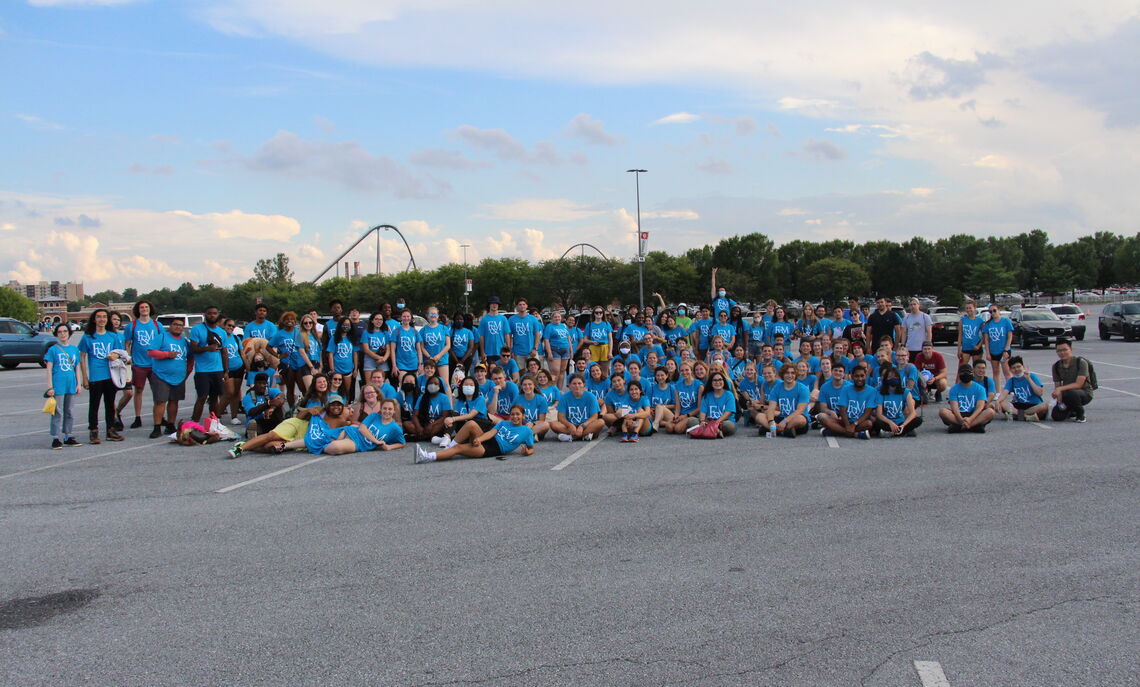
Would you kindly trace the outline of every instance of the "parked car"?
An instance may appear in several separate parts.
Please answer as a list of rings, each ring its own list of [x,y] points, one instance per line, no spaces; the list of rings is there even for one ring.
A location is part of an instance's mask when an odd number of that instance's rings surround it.
[[[1107,340],[1113,335],[1120,335],[1126,340],[1134,340],[1140,337],[1140,302],[1133,301],[1105,305],[1098,322],[1099,335],[1102,340]]]
[[[932,316],[936,314],[951,314],[957,316],[961,315],[958,307],[950,306],[936,306],[931,308],[930,313]]]
[[[12,369],[23,363],[38,363],[42,368],[46,366],[44,362],[44,354],[55,342],[55,337],[48,333],[35,331],[22,321],[6,317],[0,319],[0,366],[6,369]]]
[[[1039,344],[1044,346],[1055,343],[1061,337],[1071,337],[1072,331],[1068,324],[1064,322],[1048,308],[1025,308],[1018,313],[1018,317],[1014,319],[1013,343],[1024,349],[1029,349],[1032,345]]]
[[[952,313],[932,313],[930,316],[933,322],[932,329],[932,342],[936,345],[941,342],[952,344],[956,345],[959,337],[960,317],[956,310]]]
[[[156,319],[164,328],[168,328],[171,321],[176,318],[182,318],[184,321],[185,329],[188,330],[195,325],[204,322],[204,316],[200,314],[170,313],[172,314],[163,314],[156,317]]]
[[[1064,304],[1054,304],[1047,306],[1054,313],[1071,327],[1074,337],[1078,340],[1083,340],[1086,332],[1086,326],[1085,321],[1086,315],[1080,307],[1071,303]]]

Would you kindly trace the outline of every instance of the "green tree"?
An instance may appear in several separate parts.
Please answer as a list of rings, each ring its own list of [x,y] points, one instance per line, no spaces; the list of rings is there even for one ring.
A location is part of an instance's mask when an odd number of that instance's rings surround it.
[[[129,287],[124,289],[121,295],[123,301],[136,301],[138,298],[138,290],[133,287]]]
[[[1048,250],[1040,267],[1040,273],[1037,283],[1040,290],[1064,293],[1074,287],[1075,280],[1072,269],[1059,259],[1055,250]]]
[[[0,287],[0,316],[9,317],[23,321],[32,322],[38,318],[38,308],[35,301],[9,288]]]
[[[1030,232],[1020,234],[1014,238],[1020,249],[1022,257],[1021,264],[1021,270],[1018,276],[1019,286],[1033,291],[1037,291],[1042,289],[1039,283],[1043,273],[1042,268],[1050,248],[1050,243],[1047,235],[1042,229],[1035,229]]]
[[[1058,246],[1055,251],[1056,256],[1060,262],[1071,271],[1073,278],[1073,286],[1083,289],[1092,287],[1096,284],[1098,272],[1098,262],[1092,247],[1091,237],[1084,237],[1079,240]]]
[[[801,281],[803,294],[814,300],[837,304],[853,295],[859,296],[868,292],[870,288],[870,280],[865,270],[857,264],[844,258],[829,257],[818,260],[810,265],[804,270]]]
[[[85,304],[89,304],[97,302],[108,304],[122,300],[119,292],[111,290],[103,290],[85,298],[84,300]]]
[[[1114,267],[1115,283],[1133,285],[1140,284],[1140,232],[1133,236],[1122,240],[1116,252],[1114,259]]]
[[[961,308],[963,306],[965,299],[962,291],[955,287],[951,286],[946,286],[941,291],[939,297],[939,304],[945,306],[952,306]]]
[[[989,295],[991,301],[996,299],[996,293],[1009,290],[1015,287],[1016,283],[1015,277],[1012,271],[1005,268],[998,256],[990,252],[985,252],[974,264],[967,277],[967,287],[973,292],[980,295]]]
[[[273,258],[259,259],[254,267],[254,280],[262,284],[291,284],[294,280],[294,274],[289,265],[289,258],[285,253],[279,252]]]

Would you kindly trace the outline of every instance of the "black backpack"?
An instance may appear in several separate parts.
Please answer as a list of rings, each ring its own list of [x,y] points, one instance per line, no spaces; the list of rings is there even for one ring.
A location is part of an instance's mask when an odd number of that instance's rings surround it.
[[[1086,364],[1088,369],[1088,376],[1087,380],[1092,390],[1095,390],[1099,388],[1095,369],[1093,363],[1086,358],[1079,356],[1075,356],[1075,360],[1079,361],[1083,360]],[[1059,360],[1054,365],[1055,371],[1061,363]]]

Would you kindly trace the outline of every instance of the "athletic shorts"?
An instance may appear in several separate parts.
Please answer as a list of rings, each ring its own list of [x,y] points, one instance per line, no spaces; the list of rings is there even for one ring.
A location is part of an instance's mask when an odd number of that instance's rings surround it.
[[[972,349],[963,349],[961,353],[968,356],[975,357],[980,356],[982,353],[980,347]]]
[[[610,348],[608,344],[589,344],[590,360],[597,363],[602,363],[608,361],[610,357]]]
[[[494,457],[502,455],[502,451],[496,438],[492,437],[492,438],[480,443],[484,450],[484,457]]]
[[[132,378],[131,383],[136,389],[141,390],[143,389],[147,380],[150,376],[152,371],[152,367],[146,367],[135,365],[132,368]]]
[[[1041,404],[1036,403],[1026,402],[1014,402],[1013,405],[1016,409],[1023,410],[1027,410]]]
[[[228,371],[226,376],[230,379],[244,379],[247,371],[244,365],[242,367]]]
[[[153,402],[157,404],[172,401],[181,401],[185,399],[186,386],[185,381],[177,385],[171,385],[166,382],[157,376],[152,374],[150,378]]]
[[[1002,360],[1004,356],[1009,352],[1007,351],[1003,351],[997,354],[989,353],[989,359],[992,361],[998,362]]]
[[[196,372],[194,375],[194,385],[197,397],[219,397],[224,395],[224,372],[219,371],[217,372]]]
[[[299,418],[288,418],[276,426],[272,431],[282,439],[287,442],[296,440],[305,436],[309,424],[309,420],[303,420]]]

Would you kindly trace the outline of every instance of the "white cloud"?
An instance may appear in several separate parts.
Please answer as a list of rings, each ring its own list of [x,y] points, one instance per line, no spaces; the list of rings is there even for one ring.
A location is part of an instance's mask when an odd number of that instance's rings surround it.
[[[573,118],[566,128],[567,135],[580,138],[591,144],[612,146],[620,144],[622,139],[605,131],[603,122],[585,113],[580,113]]]
[[[1010,161],[1005,157],[997,154],[988,154],[978,159],[971,163],[971,166],[998,169],[1008,169],[1011,165]]]
[[[701,171],[712,174],[723,175],[728,175],[733,173],[734,169],[732,165],[727,161],[723,159],[709,157],[704,162],[696,164],[696,168]]]
[[[560,163],[561,159],[551,143],[542,141],[536,143],[531,151],[523,143],[502,129],[481,129],[468,125],[461,125],[453,132],[458,138],[471,147],[492,152],[502,160],[529,163],[537,163],[555,165]]]
[[[481,161],[471,160],[458,151],[435,148],[431,148],[414,152],[409,157],[409,162],[421,166],[460,170],[470,170],[491,167],[490,163]]]
[[[494,219],[553,222],[570,222],[603,214],[605,210],[582,205],[565,198],[546,199],[538,198],[525,198],[502,204],[488,204],[483,206],[486,212],[479,216]]]
[[[175,172],[172,166],[165,164],[153,166],[147,166],[140,163],[134,163],[128,168],[128,172],[135,174],[157,176],[170,176]]]
[[[790,207],[786,207],[779,210],[776,214],[780,216],[790,216],[803,215],[808,214],[808,211],[801,208]]]
[[[691,113],[682,111],[665,116],[652,122],[651,125],[668,124],[686,124],[701,120],[701,115]]]
[[[15,113],[14,117],[33,129],[43,131],[55,131],[62,130],[66,127],[58,123],[46,120],[38,116],[21,113]]]
[[[643,219],[665,219],[696,220],[701,216],[695,211],[688,209],[679,209],[675,210],[645,211],[641,213]]]

